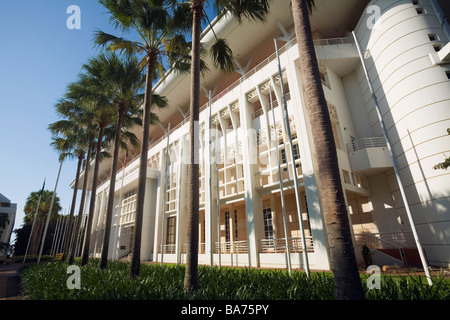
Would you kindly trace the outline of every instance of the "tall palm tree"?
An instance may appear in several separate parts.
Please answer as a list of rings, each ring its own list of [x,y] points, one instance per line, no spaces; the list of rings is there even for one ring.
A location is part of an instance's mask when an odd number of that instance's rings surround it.
[[[77,249],[78,240],[80,235],[80,231],[83,215],[84,206],[86,193],[87,191],[88,175],[91,156],[94,143],[94,136],[89,134],[87,153],[86,157],[84,161],[84,177],[79,209],[78,212],[78,216],[77,223],[74,229],[74,235],[72,238],[71,249],[69,261],[69,265],[73,265]]]
[[[50,211],[50,207],[51,201],[53,197],[53,192],[47,190],[43,190],[41,200],[39,203],[39,198],[41,194],[41,190],[35,192],[31,192],[26,201],[24,208],[25,215],[24,220],[24,225],[32,225],[35,220],[35,225],[29,236],[31,240],[30,243],[30,247],[28,253],[31,255],[37,255],[40,238],[44,227],[45,222],[45,218]],[[51,213],[51,218],[55,218],[60,210],[62,209],[59,201],[59,197],[55,197]],[[38,202],[39,204],[39,208],[37,208]]]
[[[124,50],[130,53],[143,53],[143,58],[140,66],[146,68],[145,90],[143,106],[143,119],[140,152],[140,162],[138,182],[135,224],[135,234],[130,272],[131,277],[139,276],[140,269],[140,252],[144,201],[149,142],[148,138],[152,114],[152,87],[155,74],[162,75],[163,71],[162,57],[165,44],[173,34],[174,19],[170,13],[167,0],[98,0],[109,11],[112,24],[123,31],[135,31],[139,37],[139,41],[132,41],[100,31],[96,31],[95,41],[98,46],[106,46],[111,50]]]
[[[106,86],[107,94],[112,104],[115,105],[117,113],[115,131],[113,157],[107,206],[106,215],[104,237],[100,265],[101,270],[107,267],[107,263],[112,217],[117,166],[119,154],[120,143],[123,119],[130,109],[138,109],[143,97],[139,90],[143,87],[145,81],[139,68],[139,60],[134,57],[124,60],[113,54],[99,56],[104,66],[104,71],[103,75]]]
[[[62,261],[65,261],[68,253],[69,245],[76,202],[79,178],[81,170],[81,166],[85,157],[87,147],[88,139],[85,129],[80,125],[78,119],[63,119],[50,124],[48,128],[54,136],[62,135],[67,137],[73,145],[73,154],[78,158],[77,165],[76,174],[71,206],[67,230],[64,242]],[[56,108],[58,111],[58,105],[68,103],[63,99],[57,104]],[[63,117],[63,114],[59,115]]]
[[[198,289],[198,250],[199,196],[199,175],[198,152],[195,148],[199,130],[194,129],[198,126],[200,102],[200,78],[201,74],[200,70],[201,26],[202,19],[205,15],[204,6],[207,0],[191,0],[190,2],[192,13],[192,51],[190,101],[190,120],[189,125],[191,146],[190,144],[190,163],[188,169],[188,195],[189,195],[187,227],[188,232],[186,268],[184,283],[185,291],[194,291]],[[221,13],[229,12],[240,21],[244,17],[254,21],[264,21],[269,11],[269,1],[261,0],[235,1],[237,0],[216,0],[211,2],[218,8]],[[211,48],[211,53],[215,66],[224,71],[230,71],[233,67],[233,63],[232,52],[227,43],[224,39],[216,39],[215,43]]]
[[[70,89],[75,96],[82,97],[84,105],[89,111],[92,116],[93,121],[97,127],[97,136],[94,171],[87,225],[85,232],[84,244],[83,249],[81,266],[87,265],[89,259],[90,235],[92,227],[95,204],[98,174],[103,144],[103,140],[106,127],[114,123],[116,113],[109,102],[104,89],[104,84],[101,77],[102,73],[101,64],[98,57],[90,58],[87,63],[82,66],[85,72],[79,75],[79,81],[72,84]]]
[[[75,126],[83,129],[78,141],[80,144],[85,146],[86,157],[84,161],[84,175],[83,184],[77,222],[74,231],[74,235],[72,238],[71,252],[69,260],[69,264],[73,264],[75,257],[84,209],[85,199],[87,188],[89,168],[91,157],[95,142],[96,132],[96,124],[92,121],[93,116],[88,107],[90,102],[85,100],[84,92],[77,89],[79,86],[73,83],[68,86],[67,91],[64,98],[56,105],[57,113]],[[67,124],[61,123],[62,127],[58,130],[64,131],[69,130]],[[76,179],[74,189],[74,196],[78,187],[77,177]],[[82,150],[82,145],[77,147]],[[56,126],[55,130],[59,129]],[[74,208],[74,203],[71,207]]]
[[[53,148],[59,155],[59,163],[60,163],[57,176],[53,193],[50,205],[49,213],[47,215],[43,233],[40,247],[37,260],[38,264],[40,261],[44,246],[48,228],[51,218],[51,214],[54,202],[56,196],[56,192],[59,181],[61,171],[64,160],[73,156],[71,152],[73,146],[73,142],[70,138],[57,136],[57,137],[53,136],[50,144]]]
[[[335,288],[335,295],[337,299],[365,299],[358,271],[350,229],[350,225],[340,177],[336,150],[329,113],[320,78],[318,64],[313,42],[309,16],[314,6],[314,0],[292,0],[295,34],[296,34],[302,74],[304,81],[305,95],[315,149],[317,153],[318,163],[318,174],[322,196],[323,213],[329,240],[331,268],[334,274]]]

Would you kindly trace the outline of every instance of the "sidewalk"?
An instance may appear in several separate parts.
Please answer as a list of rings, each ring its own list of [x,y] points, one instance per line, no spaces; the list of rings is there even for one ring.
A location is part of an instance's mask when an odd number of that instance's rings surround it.
[[[23,300],[23,296],[21,296],[20,289],[20,283],[19,270],[25,265],[21,264],[13,264],[9,265],[0,265],[0,300]]]

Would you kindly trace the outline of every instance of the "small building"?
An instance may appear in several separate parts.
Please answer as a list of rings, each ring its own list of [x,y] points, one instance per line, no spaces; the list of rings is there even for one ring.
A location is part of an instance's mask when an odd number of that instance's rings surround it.
[[[17,208],[17,204],[13,203],[7,198],[2,194],[0,192],[0,244],[8,244],[10,240],[14,224],[16,213]],[[0,246],[0,257],[5,256],[6,252],[2,246]]]

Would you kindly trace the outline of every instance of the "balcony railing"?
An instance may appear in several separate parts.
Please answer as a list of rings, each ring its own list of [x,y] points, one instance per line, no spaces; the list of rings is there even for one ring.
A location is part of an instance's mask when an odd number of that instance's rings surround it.
[[[286,253],[286,242],[285,238],[279,238],[275,239],[260,239],[260,253]],[[295,237],[291,238],[288,238],[290,252],[293,253],[299,252],[303,252],[302,239],[301,237]],[[309,253],[314,251],[313,241],[312,236],[306,236],[305,239],[307,250]]]
[[[248,244],[247,240],[244,240],[240,241],[235,241],[221,242],[220,245],[220,252],[221,254],[228,253],[248,253]],[[218,242],[215,242],[215,253],[218,253],[219,246]]]
[[[350,44],[355,43],[354,38],[352,37],[345,37],[341,38],[336,38],[324,39],[320,39],[314,40],[314,45],[316,46],[333,45]]]
[[[356,140],[354,140],[346,145],[347,149],[347,152],[352,152],[363,149],[381,147],[387,147],[386,142],[384,138],[372,137],[374,138],[364,138]]]
[[[164,251],[162,251],[166,254],[175,254],[176,252],[176,244],[167,244],[162,246]]]
[[[162,246],[165,254],[175,254],[176,252],[176,244],[167,244]],[[199,243],[198,253],[200,254],[204,254],[206,251],[206,244],[204,243]],[[181,251],[182,254],[186,254],[188,250],[188,248],[187,244],[182,244]]]

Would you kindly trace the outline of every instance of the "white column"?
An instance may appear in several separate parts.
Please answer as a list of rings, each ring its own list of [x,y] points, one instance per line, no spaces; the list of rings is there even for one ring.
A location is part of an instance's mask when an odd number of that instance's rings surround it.
[[[217,161],[215,157],[216,151],[216,134],[215,129],[211,123],[211,127],[206,125],[205,136],[208,140],[204,142],[208,147],[205,148],[205,165],[204,169],[206,182],[205,203],[205,253],[210,255],[210,265],[213,266],[214,262],[214,242],[217,237],[213,236],[217,233],[217,193],[213,190],[217,184],[217,175],[216,171]]]
[[[158,178],[156,188],[155,218],[154,229],[155,227],[154,236],[154,246],[153,250],[154,254],[154,261],[158,261],[158,253],[161,253],[162,248],[161,247],[164,243],[163,235],[162,231],[163,219],[163,210],[164,202],[165,178],[166,170],[165,166],[166,156],[162,149],[159,154],[159,162],[158,166],[159,170]]]
[[[183,159],[184,145],[185,141],[184,134],[180,138],[178,144],[178,149],[177,162],[172,165],[177,165],[177,177],[176,186],[177,208],[176,231],[177,234],[176,239],[176,247],[177,263],[181,263],[181,256],[182,246],[186,237],[185,210],[186,205],[185,198],[185,194],[187,183],[187,170],[185,170],[185,165]],[[181,234],[182,229],[185,233]]]
[[[320,193],[316,179],[314,160],[313,156],[314,152],[312,142],[312,138],[309,134],[308,128],[310,127],[305,103],[301,94],[302,91],[299,85],[293,85],[303,83],[301,76],[294,62],[290,62],[286,69],[288,81],[290,85],[291,103],[294,108],[291,108],[296,128],[303,175],[309,216],[310,218],[311,232],[314,244],[314,252],[316,265],[315,268],[327,270],[330,269],[330,265],[328,251],[328,245],[323,218],[321,210]]]
[[[155,206],[156,200],[157,180],[147,176],[146,182],[143,214],[142,229],[141,254],[141,260],[146,261],[153,260],[154,247],[153,242],[154,242],[155,224],[155,214],[156,210]],[[153,171],[152,168],[148,168],[147,175],[152,174]]]
[[[94,257],[98,249],[97,248],[98,246],[102,247],[103,237],[100,238],[99,236],[104,234],[104,231],[102,234],[101,230],[104,219],[105,218],[107,198],[108,189],[104,189],[102,193],[100,206],[99,206],[97,215],[98,217],[97,227],[96,230],[94,246]]]
[[[243,163],[244,175],[245,197],[246,219],[248,247],[249,263],[250,267],[259,267],[259,259],[258,240],[264,237],[264,230],[261,197],[255,186],[255,173],[257,169],[256,137],[256,133],[253,129],[252,122],[252,112],[248,105],[247,99],[245,94],[241,94],[239,102],[239,106],[241,126],[239,134],[242,138],[243,148]]]

